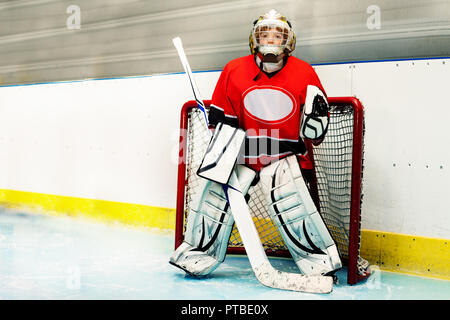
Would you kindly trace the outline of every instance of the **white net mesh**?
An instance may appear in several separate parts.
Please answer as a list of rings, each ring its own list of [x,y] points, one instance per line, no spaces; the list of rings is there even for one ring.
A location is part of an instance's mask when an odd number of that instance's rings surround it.
[[[316,170],[317,186],[320,202],[320,212],[333,237],[337,244],[340,252],[343,257],[348,257],[348,251],[350,220],[351,186],[352,162],[353,122],[353,110],[351,107],[343,108],[332,108],[329,128],[323,143],[314,148],[314,161]]]

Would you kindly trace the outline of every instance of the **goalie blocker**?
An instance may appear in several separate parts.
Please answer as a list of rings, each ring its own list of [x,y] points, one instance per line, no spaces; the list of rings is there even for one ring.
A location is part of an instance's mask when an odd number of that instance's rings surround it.
[[[229,180],[241,148],[244,142],[245,136],[244,130],[220,122],[216,128],[207,149],[202,162],[197,172],[197,175],[215,182],[226,185]]]

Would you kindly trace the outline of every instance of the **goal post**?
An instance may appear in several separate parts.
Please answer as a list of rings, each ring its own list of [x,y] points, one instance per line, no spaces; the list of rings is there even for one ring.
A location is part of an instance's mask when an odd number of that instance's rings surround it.
[[[363,156],[364,134],[364,108],[358,99],[354,97],[330,97],[329,101],[331,118],[327,134],[320,146],[314,146],[306,140],[308,152],[313,161],[315,179],[311,186],[311,193],[324,220],[337,245],[343,261],[348,267],[347,283],[354,284],[368,276],[358,270],[362,194]],[[182,106],[180,121],[179,157],[178,170],[176,219],[175,234],[175,248],[183,242],[186,218],[189,213],[192,198],[197,192],[201,192],[198,182],[200,178],[195,174],[209,142],[209,136],[203,123],[203,113],[198,109],[196,101],[188,101]],[[251,213],[267,255],[274,256],[291,257],[275,225],[270,219],[264,197],[259,184],[250,187],[248,201]],[[236,227],[234,227],[230,239],[227,253],[234,254],[245,254],[245,250]],[[211,101],[205,99],[204,104],[208,110]]]
[[[324,141],[318,146],[313,146],[309,140],[306,141],[308,151],[313,161],[314,175],[311,192],[318,209],[338,246],[342,258],[348,269],[347,282],[351,284],[355,284],[369,275],[358,272],[358,261],[360,254],[361,215],[364,150],[364,135],[365,131],[364,120],[364,107],[356,97],[330,97],[328,100],[331,108],[330,115],[330,125]]]

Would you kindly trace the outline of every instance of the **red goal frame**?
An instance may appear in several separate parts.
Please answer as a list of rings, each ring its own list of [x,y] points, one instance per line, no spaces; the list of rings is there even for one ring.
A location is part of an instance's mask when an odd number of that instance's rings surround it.
[[[360,243],[361,221],[363,158],[364,132],[364,108],[360,101],[354,97],[330,97],[328,100],[330,106],[351,106],[353,109],[353,130],[352,165],[351,197],[350,206],[350,224],[349,235],[348,258],[343,261],[347,266],[348,270],[347,282],[350,284],[355,284],[369,276],[359,274],[358,269],[358,263]],[[175,233],[175,249],[183,242],[184,236],[184,215],[186,175],[186,156],[187,140],[184,134],[188,128],[188,114],[193,108],[197,108],[197,102],[192,100],[185,103],[181,109],[180,128],[179,153],[177,188],[176,216]],[[278,251],[268,250],[267,254],[271,256],[277,256],[290,257],[289,251]],[[245,254],[245,248],[234,248],[228,248],[227,253],[234,254]],[[313,183],[312,190],[314,200],[318,202],[318,196],[317,189]],[[308,151],[314,160],[314,153],[313,146],[307,142]],[[209,107],[211,100],[204,100],[205,106]]]

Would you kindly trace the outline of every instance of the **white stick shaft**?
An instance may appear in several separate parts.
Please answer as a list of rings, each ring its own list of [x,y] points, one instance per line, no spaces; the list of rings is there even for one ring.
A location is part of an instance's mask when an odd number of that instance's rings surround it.
[[[246,202],[239,185],[235,170],[233,170],[230,180],[232,183],[233,187],[223,186],[225,192],[235,221],[249,259],[252,268],[258,281],[267,286],[280,289],[306,292],[317,293],[328,293],[332,291],[333,281],[331,277],[319,276],[306,276],[299,274],[283,272],[274,269],[271,265],[266,255]],[[196,100],[205,117],[205,122],[208,126],[208,121],[204,104],[197,86],[194,80],[193,75],[183,48],[181,39],[179,37],[172,39],[176,48],[185,71],[188,77]]]
[[[188,78],[193,92],[194,93],[194,97],[199,107],[203,113],[206,124],[207,128],[208,126],[208,118],[207,118],[205,106],[201,97],[200,92],[195,81],[194,82],[193,74],[191,69],[184,51],[182,43],[181,38],[177,37],[172,40],[175,47],[178,53],[180,60]]]
[[[257,230],[249,212],[248,211],[248,206],[241,192],[228,187],[227,194],[232,213],[250,262],[251,266],[257,266],[262,264],[268,260],[264,250]],[[235,175],[233,171],[233,179]],[[240,214],[234,214],[238,212]]]

